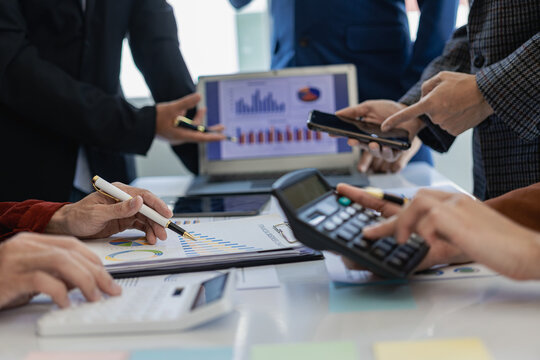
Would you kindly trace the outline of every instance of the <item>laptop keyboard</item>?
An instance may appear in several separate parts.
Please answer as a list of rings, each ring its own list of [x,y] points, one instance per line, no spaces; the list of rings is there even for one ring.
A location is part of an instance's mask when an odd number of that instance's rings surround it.
[[[227,174],[213,175],[209,177],[208,182],[211,183],[224,182],[239,181],[262,180],[276,180],[289,171],[284,172],[261,172],[253,173],[231,174]],[[345,176],[351,173],[349,168],[343,168],[339,169],[320,170],[324,176]],[[272,185],[271,181],[269,184]]]

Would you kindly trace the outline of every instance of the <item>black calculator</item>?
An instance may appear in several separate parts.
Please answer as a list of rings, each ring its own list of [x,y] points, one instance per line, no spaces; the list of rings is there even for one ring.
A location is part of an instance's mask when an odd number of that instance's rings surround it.
[[[345,197],[339,196],[324,178],[317,169],[303,169],[286,174],[273,184],[272,193],[276,197],[288,220],[290,226],[297,240],[307,246],[317,250],[330,250],[343,255],[376,274],[380,276],[392,278],[403,278],[408,276],[418,265],[428,252],[429,246],[418,235],[412,235],[405,244],[398,244],[393,237],[387,237],[373,241],[363,238],[362,231],[364,226],[379,222],[384,219],[376,211],[365,208]]]

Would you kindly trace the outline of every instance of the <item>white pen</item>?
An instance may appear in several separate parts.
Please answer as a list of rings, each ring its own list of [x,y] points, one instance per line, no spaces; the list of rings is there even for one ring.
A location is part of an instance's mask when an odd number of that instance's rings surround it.
[[[139,212],[160,225],[173,231],[182,236],[195,240],[195,238],[185,230],[170,220],[164,217],[157,212],[146,205],[144,203],[139,211]],[[132,196],[123,191],[105,180],[96,175],[93,177],[92,182],[94,187],[97,191],[118,201],[126,201],[132,199]]]

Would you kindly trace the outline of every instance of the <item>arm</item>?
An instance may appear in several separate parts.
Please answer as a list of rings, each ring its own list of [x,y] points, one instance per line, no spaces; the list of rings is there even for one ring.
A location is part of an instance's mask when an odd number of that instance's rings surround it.
[[[504,123],[526,141],[532,141],[540,136],[540,89],[538,85],[540,81],[540,31],[507,57],[498,62],[481,69],[476,75],[476,82],[481,93],[497,115]]]
[[[36,128],[46,128],[74,141],[115,151],[144,154],[150,146],[155,133],[155,109],[151,108],[136,109],[120,97],[109,95],[94,86],[78,81],[58,67],[42,59],[37,50],[28,40],[26,25],[17,0],[2,0],[0,4],[0,40],[2,47],[0,54],[0,101],[4,106]]]
[[[445,44],[450,37],[455,27],[456,16],[459,0],[441,0],[437,1],[423,0],[419,0],[418,3],[421,13],[416,39],[414,43],[410,62],[405,70],[401,80],[405,89],[409,89],[417,82],[426,66],[434,59],[442,54]]]
[[[455,31],[452,38],[447,42],[442,55],[432,61],[424,71],[420,80],[398,101],[406,105],[411,105],[416,103],[420,100],[422,93],[422,83],[443,71],[450,71],[466,73],[470,73],[470,64],[469,47],[466,27],[464,26]],[[449,134],[436,125],[431,123],[426,117],[422,117],[427,126],[418,135],[423,142],[437,151],[442,152],[448,151],[455,138],[455,137]]]
[[[37,200],[28,200],[23,202],[4,202],[0,203],[0,240],[5,239],[19,232],[27,231],[34,232],[43,232],[53,215],[66,204],[45,202]]]

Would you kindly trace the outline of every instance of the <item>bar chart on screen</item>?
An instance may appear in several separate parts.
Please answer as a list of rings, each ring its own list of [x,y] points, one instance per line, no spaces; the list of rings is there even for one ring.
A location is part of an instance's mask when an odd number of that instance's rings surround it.
[[[306,128],[286,126],[283,128],[278,128],[271,126],[269,128],[254,130],[244,130],[239,127],[236,130],[236,136],[238,140],[238,146],[246,145],[267,144],[293,143],[310,142],[316,141],[318,142],[322,141],[325,134],[318,132],[312,131]]]

